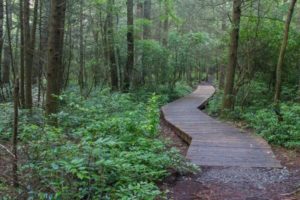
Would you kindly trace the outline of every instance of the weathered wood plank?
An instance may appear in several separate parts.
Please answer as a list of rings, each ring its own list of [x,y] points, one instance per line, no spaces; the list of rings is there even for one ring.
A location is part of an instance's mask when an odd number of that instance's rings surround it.
[[[178,135],[190,145],[187,156],[193,163],[205,166],[222,166],[259,167],[266,167],[270,168],[277,167],[281,167],[280,163],[276,159],[270,146],[261,138],[250,134],[238,129],[227,123],[216,120],[207,115],[199,110],[198,108],[210,98],[214,94],[215,90],[212,86],[207,86],[201,85],[191,94],[166,105],[167,106],[162,107],[162,114],[166,122],[175,130]]]

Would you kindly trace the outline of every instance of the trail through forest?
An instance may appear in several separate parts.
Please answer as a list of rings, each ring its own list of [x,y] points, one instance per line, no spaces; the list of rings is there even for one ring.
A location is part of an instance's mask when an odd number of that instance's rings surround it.
[[[179,135],[186,142],[190,144],[187,156],[191,161],[193,163],[202,166],[219,166],[223,167],[227,166],[250,167],[282,167],[276,159],[270,147],[262,138],[252,135],[243,133],[241,130],[235,128],[227,123],[216,120],[201,112],[198,108],[202,106],[211,98],[215,91],[214,87],[210,85],[200,85],[194,92],[167,105],[162,108],[162,113],[164,118],[170,125],[176,129]]]
[[[169,190],[168,197],[169,199],[180,200],[296,200],[300,199],[299,189],[300,171],[300,153],[296,151],[288,150],[278,147],[272,147],[273,151],[277,158],[282,164],[283,168],[256,168],[234,167],[201,167],[201,171],[197,174],[181,175],[177,173],[171,175],[161,183],[161,188]],[[162,134],[173,141],[175,146],[179,149],[183,155],[186,155],[189,146],[180,138],[178,136],[173,129],[168,126],[165,122],[161,122]]]
[[[231,200],[235,199],[239,200],[243,199],[247,200],[272,199],[297,199],[297,197],[290,197],[297,193],[297,184],[299,184],[300,172],[299,167],[300,163],[299,154],[295,153],[297,159],[296,163],[286,163],[291,155],[284,155],[284,151],[276,151],[277,155],[285,165],[282,167],[275,157],[269,145],[263,141],[263,139],[248,132],[244,131],[237,132],[238,129],[224,122],[219,122],[207,116],[197,108],[206,102],[214,92],[213,86],[201,85],[191,94],[167,105],[162,108],[163,118],[164,122],[162,126],[166,136],[171,138],[188,158],[194,163],[203,166],[201,172],[192,176],[175,176],[166,181],[168,189],[170,188],[172,198],[180,200],[201,199]],[[225,124],[221,127],[220,128],[220,124]],[[196,121],[191,120],[189,119],[196,119]]]
[[[83,200],[90,199],[113,200],[205,199],[226,200],[258,200],[262,199],[299,200],[300,178],[300,1],[294,0],[89,0],[0,0],[0,200],[32,199],[37,200]],[[162,137],[159,127],[160,121],[164,136],[171,138],[180,151]],[[193,88],[202,82],[209,83],[215,87],[206,85],[193,92]]]

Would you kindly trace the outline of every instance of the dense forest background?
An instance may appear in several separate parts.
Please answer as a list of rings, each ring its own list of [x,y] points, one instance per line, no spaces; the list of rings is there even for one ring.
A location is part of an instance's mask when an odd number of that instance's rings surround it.
[[[0,0],[0,172],[0,194],[5,200],[25,196],[32,199],[100,199],[153,199],[163,194],[155,183],[167,175],[169,167],[183,172],[194,171],[196,167],[186,162],[168,142],[159,137],[159,107],[168,102],[191,92],[193,87],[202,82],[210,82],[218,89],[207,110],[212,115],[240,121],[253,128],[271,143],[289,148],[300,148],[300,11],[296,0],[183,0]]]

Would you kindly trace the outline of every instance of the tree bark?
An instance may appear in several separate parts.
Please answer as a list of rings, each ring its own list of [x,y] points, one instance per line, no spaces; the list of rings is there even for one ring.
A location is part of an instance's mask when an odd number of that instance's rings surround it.
[[[163,24],[163,34],[162,43],[164,47],[167,47],[168,43],[169,27],[169,10],[168,6],[169,6],[167,1],[166,0],[164,7],[165,11],[164,9],[165,13],[165,18]]]
[[[107,3],[108,8],[107,19],[107,29],[106,33],[107,43],[107,48],[110,67],[111,87],[113,92],[114,91],[118,90],[119,81],[118,76],[117,64],[115,52],[114,29],[113,10],[114,4],[114,0],[108,0],[108,5]]]
[[[133,0],[127,0],[127,43],[127,61],[126,66],[124,72],[124,80],[123,91],[127,92],[128,91],[130,87],[131,77],[133,69],[134,63],[134,28],[133,9],[134,5]]]
[[[222,13],[222,17],[221,21],[222,19],[221,29],[224,34],[227,30],[227,13],[226,4],[226,0],[223,0]],[[226,66],[224,64],[220,64],[219,67],[219,75],[218,73],[219,79],[219,89],[223,89],[225,84],[225,74]]]
[[[277,65],[276,72],[276,81],[275,92],[274,101],[275,105],[279,105],[279,103],[281,95],[282,75],[282,71],[284,60],[286,49],[288,44],[289,32],[290,25],[292,18],[296,2],[298,1],[296,0],[291,0],[291,1],[287,17],[285,24],[284,36],[281,47]]]
[[[145,0],[144,3],[144,11],[143,16],[146,21],[143,27],[143,38],[144,40],[148,40],[151,39],[151,28],[150,24],[151,18],[151,0]],[[146,69],[145,62],[145,58],[144,51],[143,49],[142,58],[142,68],[141,81],[141,85],[144,85],[146,82],[147,71]]]
[[[19,9],[20,31],[20,38],[21,36],[20,45],[20,99],[22,107],[26,106],[25,105],[25,81],[24,68],[25,64],[24,59],[24,24],[23,15],[24,5],[23,7],[24,2],[25,1],[21,0],[19,2],[20,11]]]
[[[143,27],[143,37],[145,40],[150,39],[152,34],[151,33],[151,27],[150,23],[151,21],[151,0],[145,0],[144,3],[144,19],[147,20]]]
[[[25,81],[24,79],[25,85],[25,108],[30,109],[32,106],[32,94],[31,87],[32,89],[31,77],[32,67],[30,61],[31,54],[30,50],[30,26],[29,22],[30,12],[30,0],[24,0],[23,2],[23,6],[24,12],[23,10],[24,29],[24,46],[25,60],[24,58],[25,66],[24,71],[25,77]]]
[[[234,107],[234,99],[233,94],[234,86],[235,72],[237,64],[237,59],[239,40],[240,21],[241,15],[241,10],[242,0],[233,0],[233,6],[232,21],[231,42],[229,52],[229,60],[226,72],[226,81],[224,90],[223,103],[223,112],[226,110],[233,109]]]
[[[3,65],[2,76],[2,83],[4,84],[8,84],[10,80],[10,61],[11,63],[10,56],[10,48],[7,46],[5,46],[4,49],[4,56],[3,63],[2,67]]]
[[[35,41],[37,24],[38,12],[38,0],[35,0],[34,7],[34,11],[32,27],[31,32],[30,29],[29,21],[30,15],[30,0],[25,0],[24,3],[24,20],[24,34],[25,34],[24,38],[25,42],[24,41],[25,47],[25,98],[25,108],[30,109],[32,108],[32,77],[33,63],[35,47]]]
[[[137,1],[136,8],[136,18],[141,20],[142,18],[143,20],[143,3],[139,1],[138,3]],[[142,40],[143,38],[143,32],[139,32],[136,37],[137,40]]]
[[[9,53],[8,55],[10,59],[10,63],[13,76],[13,80],[15,80],[16,76],[16,71],[14,65],[13,47],[12,46],[11,28],[12,24],[12,11],[11,6],[9,0],[6,0],[6,22],[7,34]]]
[[[79,56],[80,60],[79,65],[80,63],[79,70],[78,81],[80,88],[81,92],[83,90],[84,86],[84,49],[83,28],[83,0],[81,0],[80,3],[81,3],[80,8],[80,42],[79,40],[80,46],[80,54]]]
[[[65,23],[61,21],[66,19],[63,16],[65,15],[66,1],[64,0],[51,0],[51,12],[49,29],[48,50],[48,58],[47,81],[46,105],[46,114],[49,115],[55,113],[57,113],[59,104],[57,96],[58,96],[60,91],[59,86],[60,80],[57,79],[60,77],[59,73],[61,69],[62,65],[61,58],[61,51],[63,43],[61,41],[61,37],[63,34],[64,28],[60,26]]]
[[[3,41],[3,31],[4,15],[4,9],[3,0],[0,0],[0,87],[2,87],[2,57]]]
[[[14,156],[12,162],[13,181],[13,185],[16,189],[19,185],[18,176],[18,155],[17,151],[18,139],[18,115],[19,97],[19,79],[17,78],[15,82],[14,89],[14,119],[13,128],[12,147],[12,152]]]
[[[57,89],[58,93],[60,93],[63,87],[64,82],[65,66],[63,61],[64,55],[64,48],[65,30],[64,32],[65,26],[66,8],[67,4],[67,0],[60,0],[61,4],[59,6],[59,14],[61,18],[60,21],[59,28],[63,30],[61,31],[60,32],[59,41],[61,45],[60,44],[59,55],[60,53],[59,62],[60,62],[59,64],[60,68],[59,68]]]

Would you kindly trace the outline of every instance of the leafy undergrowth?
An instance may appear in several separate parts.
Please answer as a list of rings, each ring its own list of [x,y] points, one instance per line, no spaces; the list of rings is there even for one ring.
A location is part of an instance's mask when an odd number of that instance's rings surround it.
[[[228,113],[226,119],[246,122],[247,126],[254,129],[256,133],[264,137],[269,142],[273,144],[283,146],[287,148],[291,148],[300,149],[300,104],[297,102],[296,97],[290,96],[296,92],[291,92],[288,94],[283,94],[284,101],[280,104],[280,111],[272,106],[272,97],[267,87],[261,84],[256,82],[251,87],[247,87],[247,98],[237,96],[236,100],[237,104],[234,111]],[[219,91],[210,102],[207,110],[209,114],[216,116],[220,114],[222,98],[222,91]],[[280,112],[280,115],[277,114]]]
[[[280,145],[289,148],[300,148],[300,105],[296,103],[285,103],[281,105],[281,115],[282,121],[279,121],[277,115],[272,107],[267,108],[263,108],[256,111],[249,111],[244,114],[243,117],[254,129],[271,143],[276,145]]]
[[[41,110],[33,110],[31,115],[22,110],[20,121],[19,151],[22,156],[20,166],[20,182],[21,186],[17,194],[7,185],[0,181],[0,194],[3,199],[13,199],[18,195],[31,199],[49,199],[53,200],[64,199],[131,199],[153,199],[164,196],[163,191],[160,191],[156,184],[160,180],[167,176],[169,168],[182,172],[196,171],[196,167],[186,162],[176,149],[168,148],[166,142],[160,137],[158,128],[159,120],[159,107],[165,99],[155,95],[144,95],[149,96],[148,101],[141,103],[136,101],[137,97],[131,94],[110,94],[108,90],[96,92],[87,101],[74,92],[69,92],[61,97],[62,111],[55,116],[58,120],[58,126],[54,127],[46,124]],[[4,112],[0,126],[1,130],[0,141],[9,140],[11,131],[10,121],[12,117],[10,104],[0,106]]]

